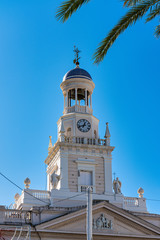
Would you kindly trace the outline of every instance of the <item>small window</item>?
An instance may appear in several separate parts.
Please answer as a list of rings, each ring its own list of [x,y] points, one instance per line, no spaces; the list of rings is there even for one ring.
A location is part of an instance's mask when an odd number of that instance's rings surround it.
[[[94,132],[94,138],[97,138],[97,134],[95,129]]]

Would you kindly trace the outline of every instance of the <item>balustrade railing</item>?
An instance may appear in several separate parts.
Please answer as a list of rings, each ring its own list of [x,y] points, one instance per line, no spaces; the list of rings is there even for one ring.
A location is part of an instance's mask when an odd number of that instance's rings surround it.
[[[64,138],[65,142],[70,143],[86,144],[91,145],[97,145],[104,146],[108,146],[107,143],[108,142],[104,139],[89,138],[79,137],[69,137],[65,136]]]
[[[31,220],[31,213],[27,211],[15,210],[5,210],[4,214],[5,222],[10,222],[14,221],[12,222],[17,221],[15,222],[19,221],[30,222]]]
[[[26,204],[30,204],[32,201],[32,203],[39,199],[40,200],[46,200],[46,205],[50,200],[50,192],[48,191],[41,190],[25,189],[17,200],[16,200],[14,205],[12,206],[16,209],[20,209],[21,207],[21,205],[28,203]]]
[[[83,113],[87,113],[92,114],[93,112],[93,110],[89,107],[87,106],[76,105],[69,107],[65,107],[64,112],[64,114],[75,112]]]
[[[89,186],[87,185],[81,185],[80,188],[81,192],[86,192]],[[90,186],[92,191],[93,191],[93,186]]]
[[[41,199],[50,199],[50,192],[41,190],[31,190],[31,194],[35,197]]]
[[[139,205],[139,198],[129,197],[124,197],[124,207],[128,207],[126,206],[133,207],[138,207]]]

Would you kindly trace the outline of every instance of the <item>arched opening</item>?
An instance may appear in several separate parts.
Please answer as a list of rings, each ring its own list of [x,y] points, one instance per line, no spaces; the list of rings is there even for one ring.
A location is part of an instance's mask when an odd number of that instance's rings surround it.
[[[80,88],[76,89],[70,89],[68,92],[68,107],[70,107],[76,105],[85,106],[89,106],[90,104],[89,105],[89,100],[90,92],[88,90]]]

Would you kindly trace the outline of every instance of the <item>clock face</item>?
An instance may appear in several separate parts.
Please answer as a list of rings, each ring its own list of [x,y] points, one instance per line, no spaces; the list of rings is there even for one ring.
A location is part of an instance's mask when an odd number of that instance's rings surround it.
[[[77,123],[77,128],[82,132],[87,132],[91,129],[91,125],[89,121],[85,119],[80,119]]]

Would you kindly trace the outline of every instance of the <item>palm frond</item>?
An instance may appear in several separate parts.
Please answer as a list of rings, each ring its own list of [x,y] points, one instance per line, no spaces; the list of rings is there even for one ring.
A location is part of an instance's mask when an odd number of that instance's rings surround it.
[[[144,0],[124,0],[124,6],[126,7],[130,7],[138,5],[137,4],[142,2]]]
[[[158,25],[155,30],[154,36],[155,35],[158,39],[160,36],[160,25]]]
[[[61,21],[64,22],[75,12],[80,8],[81,8],[82,5],[87,3],[91,0],[67,0],[69,1],[64,1],[59,7],[56,14],[56,18]]]
[[[146,18],[146,22],[149,22],[150,21],[158,15],[160,15],[160,3],[156,3],[158,4],[154,4],[156,5],[154,6],[153,7],[148,15],[147,20]]]
[[[94,62],[94,63],[98,63],[97,64],[101,62],[109,49],[115,41],[119,35],[131,25],[134,23],[136,23],[137,20],[143,17],[148,10],[155,4],[160,1],[160,0],[147,0],[149,1],[144,1],[136,6],[131,8],[126,14],[119,22],[109,33],[105,39],[99,44],[99,46],[93,56]]]

